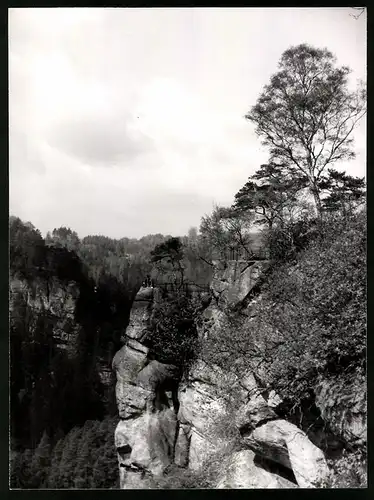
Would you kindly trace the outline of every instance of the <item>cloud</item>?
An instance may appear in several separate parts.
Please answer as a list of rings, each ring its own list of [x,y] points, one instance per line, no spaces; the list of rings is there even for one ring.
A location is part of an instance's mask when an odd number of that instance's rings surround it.
[[[153,232],[182,234],[192,225],[199,225],[200,216],[212,209],[213,203],[230,204],[235,194],[259,165],[267,160],[267,153],[244,116],[274,72],[281,53],[291,45],[302,42],[329,47],[337,56],[338,62],[353,67],[353,78],[366,76],[365,19],[353,20],[346,9],[73,9],[9,9],[9,75],[10,211],[31,221],[44,232],[60,225],[69,225],[81,234],[99,233],[111,236],[138,236]],[[358,158],[343,167],[354,176],[365,173],[366,128],[360,125],[355,134]]]
[[[47,137],[49,144],[72,156],[88,164],[110,166],[114,164],[121,165],[127,164],[142,155],[151,153],[154,148],[151,138],[131,127],[131,118],[125,115],[114,112],[110,114],[98,114],[90,116],[77,116],[62,120],[51,130]]]

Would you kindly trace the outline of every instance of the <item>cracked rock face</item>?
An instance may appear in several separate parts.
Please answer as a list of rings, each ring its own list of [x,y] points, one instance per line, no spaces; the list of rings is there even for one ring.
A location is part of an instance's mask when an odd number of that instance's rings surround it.
[[[155,487],[155,479],[163,475],[170,466],[174,465],[196,471],[218,460],[219,471],[215,488],[280,488],[313,487],[326,475],[327,467],[322,451],[311,443],[305,434],[292,424],[278,418],[272,406],[276,407],[277,394],[265,399],[263,391],[252,371],[240,378],[200,359],[195,362],[185,379],[181,382],[178,368],[149,358],[148,348],[142,343],[146,337],[152,312],[152,302],[157,292],[141,289],[139,297],[135,302],[130,331],[125,344],[113,359],[113,366],[117,376],[116,394],[120,420],[115,432],[115,443],[118,453],[121,489],[146,489]]]
[[[324,419],[329,422],[330,427],[340,436],[348,442],[357,445],[362,445],[367,443],[367,387],[364,377],[357,376],[337,377],[333,377],[329,380],[319,381],[316,385],[315,391],[316,397],[316,405],[321,410],[321,414]]]
[[[131,319],[126,344],[114,355],[113,366],[117,376],[116,391],[116,396],[119,415],[121,419],[115,431],[115,444],[118,454],[120,474],[120,487],[124,489],[151,488],[153,484],[152,477],[159,475],[173,462],[177,427],[177,392],[179,377],[179,370],[175,366],[160,363],[156,360],[148,360],[148,348],[141,343],[140,339],[144,340],[147,335],[154,297],[154,289],[141,289],[134,303],[135,310],[131,312]]]
[[[178,397],[180,406],[178,416],[179,423],[184,424],[187,435],[185,442],[186,449],[188,449],[188,467],[193,470],[199,469],[209,458],[222,449],[228,444],[228,440],[216,435],[215,425],[220,418],[225,416],[226,412],[226,408],[223,396],[224,396],[223,373],[199,360],[192,369],[186,382],[180,386]]]
[[[139,359],[135,359],[139,372],[135,372],[134,365],[114,364],[117,372],[117,402],[121,419],[115,431],[115,444],[117,448],[120,470],[120,484],[122,489],[151,487],[151,478],[161,474],[173,461],[177,427],[177,403],[176,392],[178,381],[178,370],[171,365],[164,365],[154,360],[146,363],[146,353],[144,353],[144,363],[139,363]],[[132,360],[130,356],[125,356],[120,359]],[[129,346],[124,346],[121,351],[129,350]]]
[[[148,331],[154,303],[157,294],[156,289],[149,287],[145,288],[141,288],[135,298],[132,306],[129,320],[129,324],[126,330],[126,336],[134,339],[140,341],[144,340]]]
[[[231,306],[235,306],[244,300],[258,282],[261,275],[269,266],[268,261],[233,261],[225,262],[215,261],[215,270],[211,286],[213,295],[216,299],[217,303],[220,307]]]
[[[9,285],[9,311],[12,316],[14,309],[14,301],[21,298],[36,315],[40,314],[44,311],[48,311],[50,318],[53,323],[53,336],[59,348],[65,350],[68,356],[74,357],[76,350],[76,344],[78,336],[79,326],[75,320],[75,309],[80,293],[79,287],[77,283],[73,281],[65,283],[56,278],[47,282],[39,278],[35,278],[32,283],[10,276]]]
[[[305,433],[293,424],[284,420],[278,419],[266,423],[256,428],[246,436],[245,434],[243,438],[248,447],[254,451],[259,455],[272,460],[280,464],[293,471],[294,475],[299,486],[303,488],[309,488],[318,486],[320,482],[327,478],[328,472],[327,464],[323,452],[309,440]]]
[[[250,450],[242,450],[232,454],[228,462],[216,487],[220,489],[247,488],[245,489],[270,489],[293,488],[298,487],[293,482],[276,473],[271,472],[260,464],[256,462],[256,456],[254,452]]]

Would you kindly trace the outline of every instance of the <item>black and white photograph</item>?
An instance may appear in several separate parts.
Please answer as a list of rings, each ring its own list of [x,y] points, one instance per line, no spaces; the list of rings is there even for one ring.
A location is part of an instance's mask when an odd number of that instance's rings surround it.
[[[367,489],[367,130],[367,9],[363,7],[127,7],[8,8],[9,192],[9,490],[70,490]]]

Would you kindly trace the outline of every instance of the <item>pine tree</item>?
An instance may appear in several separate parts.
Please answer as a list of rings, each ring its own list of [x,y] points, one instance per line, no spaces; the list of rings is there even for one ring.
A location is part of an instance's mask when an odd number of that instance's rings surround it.
[[[46,478],[47,478],[50,464],[50,456],[51,450],[50,439],[46,431],[44,432],[38,446],[35,450],[31,461],[30,468],[31,481],[29,487],[38,489],[42,485]]]
[[[14,452],[10,462],[10,488],[15,489],[22,488],[23,486],[22,482],[23,462],[23,457],[21,452]]]
[[[45,487],[55,489],[57,489],[61,487],[59,479],[60,473],[60,464],[64,446],[64,436],[58,440],[58,441],[53,449],[51,456],[51,464],[49,470],[48,476],[45,482]]]
[[[82,430],[81,437],[79,441],[79,446],[76,457],[76,463],[74,477],[74,487],[80,489],[89,487],[89,479],[92,474],[92,470],[91,463],[92,459],[91,454],[91,448],[93,440],[95,436],[94,427],[92,421],[89,421],[90,425],[85,425]]]
[[[81,428],[76,427],[71,430],[65,439],[65,443],[62,454],[60,464],[60,472],[59,479],[62,488],[74,488],[74,475],[75,469],[77,448],[78,444],[78,440],[81,432]]]

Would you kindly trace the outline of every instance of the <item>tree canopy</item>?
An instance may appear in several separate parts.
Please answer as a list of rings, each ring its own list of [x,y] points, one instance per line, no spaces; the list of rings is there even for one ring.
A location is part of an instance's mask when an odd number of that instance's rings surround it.
[[[314,198],[315,206],[318,216],[322,216],[319,181],[326,168],[337,162],[354,158],[352,133],[358,122],[366,113],[366,89],[361,82],[354,91],[350,90],[348,83],[349,67],[336,67],[336,59],[328,49],[317,49],[305,43],[291,48],[284,52],[279,63],[279,71],[272,76],[269,84],[265,86],[257,102],[246,115],[246,119],[255,124],[257,133],[262,139],[264,144],[270,148],[271,161],[280,161],[298,171],[299,175],[307,178],[310,191]]]

